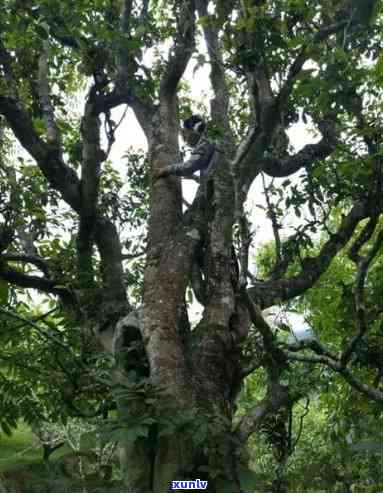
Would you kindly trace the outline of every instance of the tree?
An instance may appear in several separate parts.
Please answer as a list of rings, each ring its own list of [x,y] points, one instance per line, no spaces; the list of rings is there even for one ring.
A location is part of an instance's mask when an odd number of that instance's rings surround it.
[[[13,316],[19,288],[45,293],[62,308],[73,334],[78,327],[83,341],[76,340],[75,349],[82,354],[80,373],[100,344],[115,357],[109,380],[125,434],[121,444],[121,457],[127,492],[166,492],[172,480],[201,478],[209,481],[209,491],[240,491],[249,488],[245,461],[240,453],[250,436],[265,428],[282,470],[289,453],[287,423],[295,403],[305,396],[303,390],[291,384],[297,363],[327,366],[368,399],[383,403],[383,389],[362,372],[353,371],[353,356],[373,325],[379,323],[380,310],[369,306],[365,291],[368,273],[383,241],[380,224],[382,186],[380,109],[382,102],[381,20],[377,1],[368,22],[360,20],[347,2],[311,1],[228,1],[176,0],[171,2],[119,0],[25,2],[6,0],[0,10],[2,37],[0,41],[0,108],[2,131],[1,287],[9,305],[2,315]],[[354,265],[352,334],[345,338],[337,355],[316,340],[290,348],[279,339],[261,313],[264,308],[293,301],[315,285],[341,250],[347,247]],[[207,115],[211,137],[219,141],[219,164],[204,191],[204,183],[190,206],[183,212],[181,184],[177,176],[152,180],[155,171],[179,159],[179,116],[190,116],[193,105],[181,80],[194,52],[199,65],[208,64],[213,95]],[[116,200],[120,184],[107,159],[117,129],[111,113],[118,105],[130,105],[148,140],[147,160],[130,154],[128,161],[134,183],[130,193],[141,193],[141,205]],[[271,185],[265,182],[266,209],[275,233],[275,253],[261,280],[249,274],[249,253],[254,225],[244,209],[251,185],[265,174],[274,179]],[[128,229],[145,221],[145,191],[150,193],[142,289],[135,287],[139,310],[133,310],[132,282],[139,283],[129,270],[130,253],[122,249]],[[265,370],[265,395],[240,417],[235,417],[235,403],[245,377],[261,369]],[[285,131],[301,118],[319,131],[320,139],[293,154]],[[88,89],[82,118],[76,120],[65,107],[81,84]],[[201,321],[191,330],[185,296],[188,288],[204,307]],[[282,234],[284,208],[302,219],[291,237]],[[18,141],[33,160],[32,167],[23,155],[8,160],[10,136]],[[310,235],[317,230],[327,235],[317,254],[309,254]],[[335,225],[329,213],[335,205],[344,213],[341,221]],[[274,485],[275,491],[286,491],[281,473]],[[107,150],[101,144],[102,123],[107,135]],[[299,178],[287,178],[300,171]]]

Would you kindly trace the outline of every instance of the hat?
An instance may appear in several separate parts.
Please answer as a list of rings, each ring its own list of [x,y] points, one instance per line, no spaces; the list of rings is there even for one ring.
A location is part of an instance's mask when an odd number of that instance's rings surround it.
[[[192,130],[201,133],[205,130],[206,126],[206,124],[204,120],[201,116],[197,115],[193,115],[185,120],[184,120],[183,124],[184,128]]]

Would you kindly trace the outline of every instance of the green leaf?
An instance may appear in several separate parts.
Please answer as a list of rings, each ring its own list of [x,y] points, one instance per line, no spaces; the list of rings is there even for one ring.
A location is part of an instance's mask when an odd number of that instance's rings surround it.
[[[45,28],[41,25],[38,25],[35,27],[36,31],[36,32],[40,38],[44,40],[48,39],[48,33]]]
[[[246,493],[253,493],[256,491],[255,489],[259,482],[257,474],[253,471],[249,469],[243,469],[239,471],[238,475],[242,490]]]
[[[5,421],[1,421],[0,424],[1,428],[3,431],[7,436],[11,436],[12,435],[12,431],[11,429]]]
[[[105,434],[109,440],[113,441],[124,442],[133,442],[140,438],[144,438],[148,437],[149,433],[149,426],[134,425],[128,428],[120,428],[111,432]]]

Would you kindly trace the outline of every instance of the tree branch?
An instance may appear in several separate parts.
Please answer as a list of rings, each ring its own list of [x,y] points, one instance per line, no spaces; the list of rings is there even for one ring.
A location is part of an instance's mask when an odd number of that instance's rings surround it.
[[[13,98],[18,99],[17,84],[15,83],[15,79],[12,66],[12,61],[13,61],[11,56],[6,49],[1,39],[0,40],[0,64],[3,68],[4,74],[4,78],[6,82],[9,92]]]
[[[317,144],[308,144],[300,151],[295,155],[280,159],[269,157],[263,158],[259,163],[260,168],[268,175],[274,177],[285,177],[290,175],[302,168],[307,168],[315,163],[324,159],[332,153],[336,149],[337,141],[334,123],[329,121],[325,121],[318,124],[323,137]]]
[[[98,200],[101,164],[105,156],[100,146],[100,123],[98,115],[94,110],[94,103],[97,98],[96,86],[93,86],[90,91],[86,102],[84,115],[82,119],[81,127],[81,131],[83,143],[83,152],[81,165],[82,169],[81,178],[81,203],[79,229],[77,241],[78,261],[78,270],[84,286],[93,282],[92,248],[94,241],[94,233],[96,222],[96,209]]]
[[[265,198],[266,200],[268,216],[272,224],[273,234],[274,234],[275,248],[276,257],[275,264],[278,265],[282,260],[282,244],[279,232],[280,227],[274,205],[271,201],[269,192],[269,188],[267,187],[265,179],[264,174],[262,174],[262,181]],[[273,184],[273,179],[270,186],[271,188]]]
[[[115,88],[110,94],[98,96],[95,106],[95,110],[98,114],[102,112],[106,113],[121,104],[126,104],[132,107],[138,120],[146,135],[148,136],[151,130],[150,124],[154,111],[153,107],[139,99],[130,85],[134,80],[134,73],[137,69],[138,65],[134,58],[125,47],[121,47],[119,51],[118,62],[118,73]],[[121,7],[120,26],[121,39],[130,39],[130,27],[133,4],[132,0],[124,0]],[[142,14],[146,16],[147,10],[147,2],[145,1],[142,10]]]
[[[312,286],[327,269],[335,255],[345,246],[350,239],[360,221],[368,216],[368,208],[364,203],[358,202],[353,207],[347,216],[344,217],[338,231],[330,237],[328,241],[324,244],[317,257],[305,257],[302,261],[303,268],[299,274],[292,278],[275,281],[260,282],[249,288],[248,292],[252,299],[259,303],[262,309],[277,303],[291,299],[303,293]]]
[[[13,132],[21,144],[35,160],[47,180],[52,187],[60,192],[63,198],[75,211],[79,212],[80,208],[80,183],[77,175],[75,171],[63,162],[56,147],[51,146],[40,139],[35,130],[30,117],[24,108],[21,102],[10,97],[0,96],[0,113],[4,115]]]
[[[255,326],[259,331],[262,337],[264,346],[266,350],[271,353],[275,351],[281,352],[277,347],[274,342],[274,338],[273,333],[270,327],[265,320],[258,306],[254,302],[249,295],[248,291],[244,290],[242,291],[244,301],[249,311],[250,317]]]
[[[229,92],[226,82],[224,65],[218,39],[218,28],[207,23],[203,23],[203,31],[211,66],[210,78],[215,96],[211,103],[211,113],[214,121],[217,125],[222,126],[227,136],[231,135],[230,121],[228,117],[229,101]],[[204,0],[197,0],[196,3],[199,17],[208,18],[208,3]],[[225,20],[228,18],[234,6],[231,2],[225,2],[227,5]]]
[[[286,102],[293,88],[294,83],[298,75],[300,74],[304,64],[310,58],[310,47],[314,46],[324,40],[331,35],[338,32],[347,25],[347,20],[345,20],[334,24],[322,27],[319,31],[315,33],[311,40],[302,47],[299,53],[291,65],[285,82],[277,97],[278,105],[281,106]]]
[[[383,403],[383,392],[377,389],[371,387],[363,383],[353,375],[349,369],[343,366],[341,362],[328,356],[320,355],[299,355],[285,350],[285,354],[288,360],[292,361],[303,362],[310,364],[322,364],[330,368],[341,375],[350,385],[352,387],[376,402]]]
[[[122,90],[126,89],[129,76],[129,66],[134,60],[129,56],[129,52],[121,47],[120,49],[119,58],[118,76],[117,83],[118,93],[122,88]],[[132,10],[133,4],[132,0],[123,0],[121,9],[120,30],[124,37],[130,37],[130,21]]]
[[[123,280],[124,274],[122,263],[122,256],[120,240],[115,227],[110,220],[103,218],[98,218],[96,224],[95,239],[101,259],[101,272],[103,283],[105,300],[110,302],[111,305],[120,306],[127,306],[127,299],[126,292]]]
[[[33,265],[37,268],[44,274],[46,278],[50,277],[49,267],[45,260],[40,257],[35,256],[31,255],[15,254],[5,254],[1,256],[2,260],[7,262],[12,261],[10,262],[15,262],[28,263]]]
[[[237,427],[238,437],[241,443],[246,443],[249,438],[259,427],[268,414],[272,412],[275,412],[290,401],[290,398],[287,389],[278,383],[277,385],[272,385],[267,396],[249,411],[240,421]]]
[[[58,149],[60,149],[60,157],[62,155],[59,130],[55,121],[54,112],[54,108],[51,101],[51,92],[48,78],[49,74],[48,60],[49,54],[49,46],[48,41],[43,41],[43,48],[39,59],[38,82],[39,97],[41,102],[44,122],[45,122],[47,142]]]
[[[10,225],[6,223],[4,224],[0,224],[0,253],[8,249],[14,238],[14,233],[15,235],[14,228]]]
[[[1,278],[10,283],[23,288],[31,288],[45,293],[59,296],[66,303],[70,304],[71,306],[75,306],[75,298],[71,291],[62,287],[57,287],[57,283],[55,281],[36,276],[28,276],[15,269],[11,268],[0,259],[0,278]]]
[[[323,128],[326,135],[319,144],[307,146],[295,156],[281,160],[270,158],[264,158],[264,153],[270,143],[273,134],[281,119],[285,104],[292,90],[294,82],[309,55],[309,46],[317,43],[339,30],[346,23],[343,22],[323,27],[301,51],[291,66],[285,83],[278,96],[274,97],[267,72],[267,68],[263,59],[259,62],[252,75],[254,82],[255,99],[257,110],[256,120],[257,126],[251,129],[240,146],[235,161],[237,166],[239,166],[240,186],[246,192],[261,169],[271,176],[280,177],[289,175],[304,167],[308,167],[311,163],[326,158],[335,148],[335,135]]]
[[[250,127],[245,137],[241,142],[237,148],[236,154],[232,162],[233,169],[238,169],[243,161],[246,157],[250,149],[254,143],[256,139],[259,132],[259,128],[254,122]]]
[[[359,252],[363,246],[371,237],[375,230],[378,221],[378,217],[376,215],[369,219],[369,220],[355,240],[350,248],[348,252],[348,256],[353,262],[357,264],[361,259]]]
[[[378,235],[368,255],[361,257],[358,261],[358,269],[356,279],[355,301],[356,317],[356,322],[358,330],[357,334],[351,340],[341,355],[340,360],[342,365],[347,365],[353,353],[357,347],[360,341],[367,331],[367,327],[365,315],[364,287],[368,269],[374,259],[378,253],[383,244],[383,230]]]
[[[160,85],[160,95],[165,99],[173,97],[177,86],[180,80],[183,75],[194,48],[195,13],[195,5],[194,0],[184,0],[181,9],[179,17],[178,30],[172,49],[170,51],[169,59],[167,65],[167,69]]]

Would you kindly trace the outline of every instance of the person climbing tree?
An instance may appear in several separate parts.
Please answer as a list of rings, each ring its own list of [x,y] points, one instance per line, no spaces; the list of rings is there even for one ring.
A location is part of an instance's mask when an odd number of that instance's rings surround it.
[[[200,171],[201,178],[206,177],[211,174],[217,163],[217,149],[215,145],[207,139],[204,133],[206,128],[206,124],[202,117],[198,115],[194,115],[183,121],[182,135],[186,143],[193,149],[190,158],[186,161],[182,161],[160,168],[155,174],[155,179],[166,177],[170,175],[183,176],[190,176],[197,171]]]

